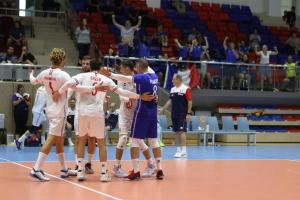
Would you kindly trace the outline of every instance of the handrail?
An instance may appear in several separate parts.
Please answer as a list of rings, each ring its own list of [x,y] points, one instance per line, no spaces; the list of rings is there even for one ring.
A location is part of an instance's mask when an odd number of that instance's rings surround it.
[[[6,66],[15,67],[21,67],[27,69],[32,69],[45,68],[49,68],[50,65],[35,65],[27,64],[11,63],[0,63],[0,67],[8,67]],[[66,66],[63,68],[70,69],[80,69],[80,67],[78,66]]]
[[[66,13],[62,11],[58,11],[42,10],[33,9],[35,10],[26,9],[12,8],[3,7],[0,7],[0,10],[15,11],[19,11],[32,12],[43,13],[58,14],[64,14]]]

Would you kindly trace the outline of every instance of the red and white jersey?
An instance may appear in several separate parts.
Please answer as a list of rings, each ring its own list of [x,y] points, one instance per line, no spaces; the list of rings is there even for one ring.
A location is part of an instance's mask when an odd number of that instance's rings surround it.
[[[37,90],[36,92],[35,99],[32,109],[32,112],[36,112],[39,113],[43,112],[46,106],[47,100],[47,94],[44,86],[40,86]]]
[[[104,112],[103,107],[105,102],[106,92],[98,91],[95,91],[91,92],[76,92],[77,109],[79,117],[80,116],[97,116],[104,115]],[[104,86],[108,86],[110,90],[115,91],[113,90],[117,89],[117,85],[110,79],[96,72],[89,72],[87,73],[82,73],[75,76],[73,78],[77,83],[78,84],[85,86],[91,86],[96,85],[100,83]]]
[[[59,68],[51,68],[44,70],[35,78],[31,76],[29,81],[33,84],[40,84],[38,83],[44,84],[47,95],[47,99],[46,110],[48,117],[66,117],[68,108],[67,92],[64,92],[61,96],[61,98],[57,101],[59,102],[54,102],[52,98],[52,94],[56,91],[58,91],[63,84],[71,78],[68,73],[67,73]]]

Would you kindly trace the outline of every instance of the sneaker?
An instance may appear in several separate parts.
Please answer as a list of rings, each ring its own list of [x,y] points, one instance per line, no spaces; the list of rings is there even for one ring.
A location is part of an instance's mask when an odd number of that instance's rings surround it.
[[[100,181],[103,182],[110,182],[111,181],[111,177],[108,172],[108,170],[106,173],[102,173],[100,177]]]
[[[114,165],[112,172],[116,177],[123,178],[127,176],[126,172],[121,168],[121,165],[117,166],[119,165]]]
[[[61,170],[61,174],[60,177],[63,178],[67,178],[71,176],[77,176],[77,171],[75,170],[68,169],[66,170]]]
[[[164,176],[163,171],[162,170],[158,170],[156,176],[157,179],[159,180],[163,180]]]
[[[22,143],[17,140],[19,139],[16,139],[15,142],[16,146],[18,150],[21,150]]]
[[[94,174],[94,170],[92,168],[92,164],[90,163],[86,163],[85,166],[85,173],[88,174]]]
[[[174,155],[175,158],[181,158],[181,154],[183,153],[180,152],[176,152]]]
[[[87,178],[85,178],[83,170],[78,170],[77,175],[77,180],[79,181],[83,181]]]
[[[182,152],[181,155],[182,158],[187,158],[187,153],[186,152]]]
[[[154,164],[147,164],[147,166],[145,170],[142,175],[144,177],[148,177],[152,176],[155,172],[156,169]]]
[[[165,147],[165,145],[160,139],[159,142],[160,147]]]
[[[136,172],[135,174],[133,169],[132,172],[131,170],[129,175],[124,178],[126,178],[130,180],[139,180],[140,178],[140,172]]]
[[[50,180],[49,178],[45,176],[44,172],[41,170],[36,170],[33,168],[30,173],[30,174],[32,177],[37,179],[42,182],[46,182]]]

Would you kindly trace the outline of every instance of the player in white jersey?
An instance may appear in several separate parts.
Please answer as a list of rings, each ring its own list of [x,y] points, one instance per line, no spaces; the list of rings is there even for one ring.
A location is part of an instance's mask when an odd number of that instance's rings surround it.
[[[97,91],[86,93],[87,92],[80,93],[79,99],[78,114],[78,128],[79,132],[78,155],[78,167],[79,165],[77,176],[78,180],[81,181],[86,180],[83,171],[84,146],[86,142],[87,136],[96,137],[99,148],[99,153],[101,168],[101,173],[100,180],[104,182],[112,180],[108,173],[106,164],[107,158],[106,148],[105,143],[105,123],[104,116],[103,105],[105,101],[106,93],[108,89],[120,95],[125,96],[129,98],[136,99],[140,98],[146,101],[151,101],[155,96],[146,94],[139,95],[135,93],[121,89],[110,79],[100,74],[99,73],[100,67],[100,63],[94,60],[92,60],[90,65],[92,72],[78,74],[65,84],[59,89],[59,93],[62,94],[70,87],[74,87],[76,85],[91,86],[97,84],[102,84],[105,91],[97,92]]]
[[[41,86],[37,89],[36,94],[34,104],[32,108],[33,119],[32,120],[32,124],[31,128],[24,133],[20,138],[16,140],[16,145],[18,150],[21,150],[21,146],[23,145],[25,140],[31,135],[29,134],[35,134],[35,135],[39,134],[39,131],[43,122],[47,120],[47,117],[45,113],[46,99],[46,94],[45,87],[43,86]]]
[[[128,135],[131,129],[132,121],[134,113],[134,109],[136,105],[136,101],[132,99],[126,97],[120,96],[120,100],[119,125],[119,138],[118,143],[116,147],[116,153],[115,157],[116,161],[113,170],[113,174],[118,177],[126,177],[127,175],[125,171],[121,167],[121,161],[123,153],[126,143],[128,139]],[[147,161],[147,167],[143,174],[144,177],[151,176],[155,171],[155,167],[152,162],[150,152],[148,147],[144,142],[141,149]],[[124,60],[121,65],[120,72],[124,75],[130,76],[134,75],[134,64],[129,60]],[[121,88],[132,92],[136,92],[136,88],[134,83],[129,83],[118,81],[118,86]]]
[[[51,149],[52,145],[56,143],[56,151],[61,167],[61,178],[66,178],[70,176],[75,176],[77,175],[76,171],[69,170],[66,165],[64,158],[64,151],[63,147],[64,143],[64,132],[66,120],[67,108],[67,92],[64,92],[59,99],[55,100],[55,95],[57,91],[64,83],[70,79],[70,75],[62,70],[66,62],[66,54],[64,50],[58,48],[54,48],[50,54],[50,59],[52,63],[51,67],[47,69],[42,71],[36,78],[33,75],[33,70],[30,74],[30,81],[33,85],[38,84],[42,84],[45,86],[47,102],[46,100],[46,109],[47,115],[49,119],[49,133],[47,139],[43,145],[40,152],[37,160],[33,168],[30,173],[32,177],[39,179],[41,181],[49,181],[49,178],[45,176],[44,172],[41,169],[44,162]],[[95,89],[95,87],[88,87],[90,91]],[[82,87],[83,90],[87,88]]]

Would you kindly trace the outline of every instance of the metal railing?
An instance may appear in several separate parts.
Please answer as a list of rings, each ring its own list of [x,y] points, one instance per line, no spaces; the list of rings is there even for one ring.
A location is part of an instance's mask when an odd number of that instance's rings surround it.
[[[187,65],[196,64],[196,68],[199,74],[205,72],[214,71],[214,72],[207,81],[211,81],[210,89],[229,89],[231,88],[226,87],[228,84],[228,79],[233,78],[235,87],[231,89],[254,90],[258,89],[255,84],[260,81],[257,76],[261,73],[271,73],[272,84],[270,89],[285,90],[286,83],[281,81],[285,75],[285,65],[280,65],[272,64],[266,65],[247,63],[233,63],[210,61],[189,61],[168,59],[146,58],[149,62],[150,67],[155,68],[159,65],[164,77],[161,81],[161,86],[166,87],[170,82],[170,78],[169,74],[172,67],[177,68],[179,63]],[[9,81],[29,81],[28,72],[33,69],[38,73],[42,70],[50,67],[46,65],[40,65],[18,64],[6,63],[8,64],[0,64],[0,80]],[[138,58],[130,57],[128,58],[112,56],[104,56],[104,65],[114,68],[115,66],[120,64],[119,60],[125,59],[129,59],[134,61],[140,59]],[[242,79],[247,83],[246,87],[241,88],[241,85],[237,88],[237,83],[241,83],[237,80],[240,73],[239,68],[243,66],[245,70],[244,75],[250,76],[250,80],[246,78]],[[292,85],[294,88],[291,89],[294,91],[298,91],[300,87],[300,68],[296,67],[296,76]],[[77,66],[65,66],[64,70],[68,72],[71,76],[81,72],[81,67]],[[213,79],[219,79],[218,85],[214,85]],[[207,68],[204,71],[203,68]]]

